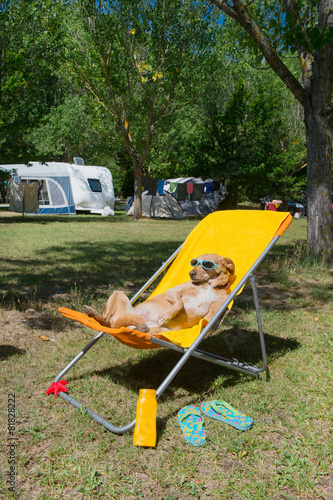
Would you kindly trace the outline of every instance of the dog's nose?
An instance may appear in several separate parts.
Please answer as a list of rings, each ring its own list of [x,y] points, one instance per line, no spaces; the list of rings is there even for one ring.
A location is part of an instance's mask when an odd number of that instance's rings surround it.
[[[193,269],[192,269],[189,274],[192,279],[196,274],[196,271]]]

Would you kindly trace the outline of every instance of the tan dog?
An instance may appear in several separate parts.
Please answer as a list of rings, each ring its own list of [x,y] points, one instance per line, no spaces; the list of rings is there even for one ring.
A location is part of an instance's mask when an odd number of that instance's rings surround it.
[[[227,290],[230,284],[231,276],[236,270],[232,259],[222,257],[216,254],[205,254],[191,261],[192,269],[189,274],[191,281],[174,287],[165,293],[153,297],[135,306],[132,305],[126,295],[120,291],[114,292],[108,300],[102,316],[89,306],[84,306],[84,312],[93,317],[103,325],[109,327],[118,328],[122,326],[133,327],[143,332],[158,333],[168,330],[179,330],[192,327],[203,318],[209,321],[215,314],[227,298],[228,294]]]

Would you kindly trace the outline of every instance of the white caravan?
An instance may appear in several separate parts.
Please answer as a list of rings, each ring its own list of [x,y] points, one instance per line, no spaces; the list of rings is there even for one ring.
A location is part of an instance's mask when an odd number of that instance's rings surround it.
[[[108,213],[113,213],[115,199],[112,176],[109,170],[104,167],[92,166],[55,162],[48,162],[44,163],[34,162],[30,162],[26,164],[0,165],[0,169],[10,171],[12,171],[12,179],[16,182],[23,182],[31,184],[34,182],[38,182],[38,191],[39,205],[38,214],[74,214],[78,212],[87,212],[95,214],[101,214],[105,208],[109,207]]]

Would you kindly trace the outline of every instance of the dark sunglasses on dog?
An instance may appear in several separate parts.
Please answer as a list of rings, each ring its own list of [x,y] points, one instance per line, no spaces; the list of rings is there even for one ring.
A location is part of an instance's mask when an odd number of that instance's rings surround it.
[[[221,270],[223,273],[223,271],[215,262],[208,260],[192,259],[190,263],[191,267],[195,267],[201,264],[202,268],[207,269],[207,270],[217,268]]]

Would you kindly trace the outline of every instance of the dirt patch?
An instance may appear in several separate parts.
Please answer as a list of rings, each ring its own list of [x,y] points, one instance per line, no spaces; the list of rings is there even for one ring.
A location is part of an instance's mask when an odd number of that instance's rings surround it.
[[[39,312],[30,308],[25,312],[17,310],[8,311],[6,310],[0,310],[1,341],[0,350],[0,358],[5,359],[16,354],[24,354],[28,348],[37,348],[43,344],[43,341],[56,342],[60,340],[62,336],[62,330],[67,327],[65,319],[61,317],[59,312],[57,317],[53,312]]]
[[[324,500],[333,500],[333,481],[332,472],[331,470],[330,477],[320,478],[320,482],[319,483],[316,487],[316,489],[321,496]]]

